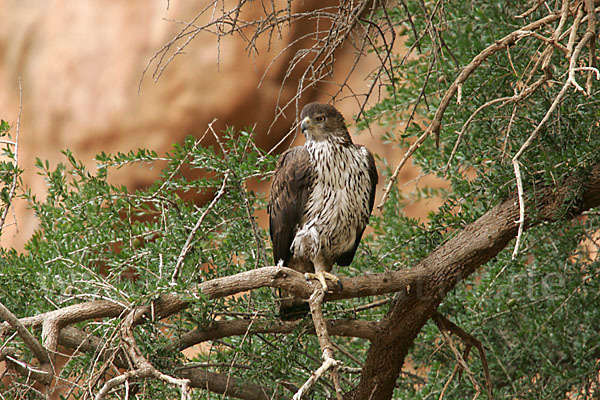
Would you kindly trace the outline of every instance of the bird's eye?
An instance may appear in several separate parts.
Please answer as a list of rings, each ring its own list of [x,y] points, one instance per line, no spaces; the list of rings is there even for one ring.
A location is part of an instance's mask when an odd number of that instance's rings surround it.
[[[323,122],[325,119],[325,117],[323,116],[318,116],[315,118],[317,122]]]

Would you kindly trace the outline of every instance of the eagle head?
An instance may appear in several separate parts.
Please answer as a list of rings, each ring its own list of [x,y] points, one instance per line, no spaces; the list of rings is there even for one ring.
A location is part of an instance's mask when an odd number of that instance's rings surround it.
[[[344,144],[352,143],[344,121],[343,117],[336,108],[327,104],[311,103],[304,107],[301,113],[301,130],[307,140],[322,141],[326,140]]]

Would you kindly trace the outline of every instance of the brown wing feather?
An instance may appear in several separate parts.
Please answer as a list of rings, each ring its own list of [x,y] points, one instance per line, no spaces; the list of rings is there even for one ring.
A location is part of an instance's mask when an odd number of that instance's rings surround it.
[[[282,259],[283,264],[287,266],[291,257],[290,247],[300,223],[301,219],[308,196],[309,189],[312,181],[312,168],[309,154],[304,147],[295,147],[282,154],[278,161],[272,182],[268,208],[269,212],[270,232],[273,245],[273,253],[275,265]]]
[[[376,167],[374,159],[371,153],[368,151],[368,172],[371,182],[371,186],[369,196],[369,216],[371,213],[373,208],[375,195],[376,191],[376,186],[378,182],[378,176]],[[358,246],[362,237],[366,225],[358,227],[356,234],[355,244],[350,250],[342,254],[336,259],[336,263],[341,266],[346,266],[350,265],[353,259]]]

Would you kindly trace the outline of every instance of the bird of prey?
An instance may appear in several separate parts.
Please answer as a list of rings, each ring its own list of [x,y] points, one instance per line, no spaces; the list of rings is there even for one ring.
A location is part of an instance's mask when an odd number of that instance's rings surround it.
[[[329,290],[326,279],[339,282],[330,272],[334,263],[347,267],[352,261],[373,208],[375,192],[378,177],[373,156],[367,148],[353,143],[340,112],[331,105],[312,103],[305,106],[301,113],[301,130],[306,139],[305,144],[288,150],[279,158],[272,181],[268,209],[274,260],[276,264],[285,266],[306,274],[307,278],[319,280],[325,292]],[[280,303],[280,315],[292,313],[297,309],[306,309],[306,303],[298,299],[287,299]]]

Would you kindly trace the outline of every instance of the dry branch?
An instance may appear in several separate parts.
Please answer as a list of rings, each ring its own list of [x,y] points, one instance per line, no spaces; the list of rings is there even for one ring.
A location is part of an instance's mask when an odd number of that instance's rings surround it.
[[[52,381],[49,378],[49,373],[45,370],[33,366],[19,359],[15,351],[10,348],[5,348],[0,351],[0,362],[6,362],[6,368],[0,375],[0,379],[11,369],[15,371],[20,375],[27,378],[27,380],[37,382],[43,385],[48,385]]]
[[[185,50],[202,32],[215,37],[217,52],[216,61],[219,65],[221,45],[227,37],[236,36],[244,42],[249,56],[256,54],[265,47],[267,52],[279,47],[278,39],[287,39],[292,26],[301,27],[286,45],[271,57],[258,84],[260,86],[268,73],[281,75],[278,79],[280,87],[275,106],[273,122],[268,129],[268,133],[291,105],[295,106],[298,118],[300,97],[308,90],[314,88],[321,82],[328,82],[333,72],[333,63],[342,47],[352,45],[360,56],[366,52],[368,44],[377,52],[376,42],[368,39],[376,32],[383,38],[387,53],[372,85],[365,93],[355,94],[356,99],[360,98],[360,111],[364,110],[377,82],[382,82],[384,74],[393,78],[391,50],[395,39],[395,32],[388,14],[385,1],[361,0],[332,6],[326,3],[317,7],[310,3],[290,2],[262,4],[263,15],[254,12],[250,1],[238,1],[230,4],[222,0],[212,0],[202,5],[202,9],[188,22],[170,21],[183,27],[149,59],[141,75],[138,86],[139,94],[144,78],[149,74],[156,83],[171,62],[178,56],[184,54]],[[332,100],[347,86],[347,81],[361,59],[358,55],[346,71],[341,73],[346,76]],[[391,39],[388,44],[380,26],[385,26]],[[295,85],[295,93],[291,94],[285,87]],[[383,10],[382,15],[377,14],[377,9]],[[293,132],[289,130],[284,139]],[[339,67],[335,74],[340,74]]]
[[[525,219],[524,193],[520,170],[519,160],[524,153],[538,136],[540,132],[563,99],[568,89],[573,85],[578,91],[585,91],[580,87],[575,78],[576,67],[579,56],[584,46],[591,40],[594,33],[588,30],[574,50],[570,60],[568,72],[568,77],[566,81],[550,106],[542,119],[537,125],[530,135],[512,159],[512,162],[517,185],[520,214],[517,221],[518,227],[518,231],[513,254],[513,258],[518,254],[521,237],[524,229]]]
[[[176,285],[182,264],[188,252],[190,251],[192,242],[197,232],[207,215],[218,202],[219,200],[225,193],[226,186],[229,178],[229,171],[227,171],[223,178],[221,187],[209,205],[205,209],[190,232],[186,241],[177,259],[176,265],[172,274],[171,285]]]
[[[273,395],[273,391],[261,386],[222,374],[210,372],[202,368],[183,366],[175,369],[175,377],[189,380],[189,387],[205,389],[215,393],[223,394],[246,400],[281,398]],[[61,330],[59,340],[60,345],[83,352],[94,353],[100,352],[105,342],[100,338],[73,327],[66,327]],[[130,366],[122,349],[107,350],[100,356],[103,361],[112,360],[118,368],[126,369]],[[123,377],[111,383],[107,390],[134,378],[140,378],[139,371],[130,371]],[[171,345],[164,348],[165,351],[177,351],[181,341],[174,341]],[[245,333],[235,330],[231,335]],[[238,321],[224,321],[233,323]]]
[[[4,202],[4,209],[0,216],[0,234],[1,234],[5,226],[6,219],[12,204],[12,201],[15,195],[16,191],[19,174],[18,173],[19,149],[19,138],[22,109],[22,90],[21,79],[19,75],[18,84],[19,82],[19,109],[17,118],[15,136],[14,141],[7,141],[3,140],[2,143],[13,146],[14,159],[13,162],[13,177],[7,199]]]
[[[499,103],[503,106],[510,103],[515,104],[526,98],[536,91],[552,77],[549,73],[546,73],[531,85],[524,88],[518,93],[509,97],[502,97],[491,100],[482,105],[472,113],[464,124],[459,133],[453,148],[444,169],[444,175],[449,170],[451,163],[465,133],[469,126],[477,115],[484,109],[492,105]]]
[[[474,399],[478,397],[481,392],[481,386],[475,378],[473,373],[466,362],[467,356],[461,354],[455,345],[453,340],[449,333],[444,329],[440,327],[440,331],[442,335],[444,341],[450,348],[456,359],[457,363],[451,375],[440,394],[439,400],[442,400],[445,390],[452,379],[454,374],[456,370],[465,371],[475,391]]]
[[[181,387],[181,400],[190,399],[188,390],[190,382],[189,379],[179,379],[165,374],[156,369],[145,357],[137,344],[133,334],[134,323],[139,319],[139,315],[147,313],[147,310],[143,308],[136,308],[129,312],[122,323],[120,331],[122,343],[123,343],[127,354],[135,367],[135,370],[126,372],[106,382],[96,396],[94,400],[100,400],[113,388],[126,382],[130,379],[156,378],[173,385],[177,385]]]
[[[560,13],[554,13],[524,26],[519,29],[512,32],[506,36],[489,46],[476,56],[460,73],[446,92],[427,130],[428,134],[433,134],[437,138],[440,129],[443,116],[451,100],[456,94],[468,78],[488,57],[510,45],[514,44],[518,40],[531,34],[531,32],[545,25],[555,21],[561,17]]]
[[[592,36],[590,40],[589,52],[588,61],[588,67],[593,69],[596,68],[595,48],[597,35],[596,20],[596,13],[593,0],[585,0],[585,9],[588,15],[588,21],[587,32],[591,32]],[[588,95],[590,95],[592,91],[592,71],[588,71],[588,74],[586,82],[586,87]],[[596,79],[599,79],[597,75]]]
[[[318,369],[313,372],[309,378],[300,388],[294,395],[292,400],[301,400],[305,394],[309,393],[308,392],[316,382],[319,379],[329,370],[335,368],[337,364],[336,360],[332,358],[327,358]]]
[[[326,322],[323,316],[322,308],[322,304],[324,297],[324,290],[320,284],[316,284],[314,291],[308,302],[310,307],[311,314],[316,333],[322,353],[323,363],[320,368],[316,371],[298,391],[293,397],[293,400],[300,400],[303,396],[326,371],[331,370],[332,382],[333,380],[337,400],[342,400],[343,393],[341,389],[339,377],[338,366],[340,366],[340,362],[334,358],[334,347],[329,335]]]
[[[479,352],[485,376],[488,399],[493,400],[493,393],[490,373],[482,343],[474,337],[466,332],[437,311],[433,314],[432,318],[457,356],[458,362],[440,395],[439,399],[442,399],[445,390],[460,366],[465,372],[470,373],[469,377],[473,383],[475,380],[473,376],[466,364],[466,360],[470,352],[471,347],[475,346]],[[459,337],[465,344],[465,349],[462,355],[456,353],[456,349],[452,347],[451,340],[447,335],[446,331],[453,333]],[[477,391],[479,385],[474,383]]]
[[[7,308],[0,302],[0,318],[8,323],[12,327],[38,360],[41,368],[39,380],[45,385],[48,385],[52,381],[54,374],[53,366],[48,352],[36,338],[32,335],[18,318]],[[11,359],[9,355],[5,355],[8,359],[18,364],[20,363],[15,359]],[[21,362],[21,365],[30,369],[32,368]],[[0,325],[0,334],[5,329]]]

